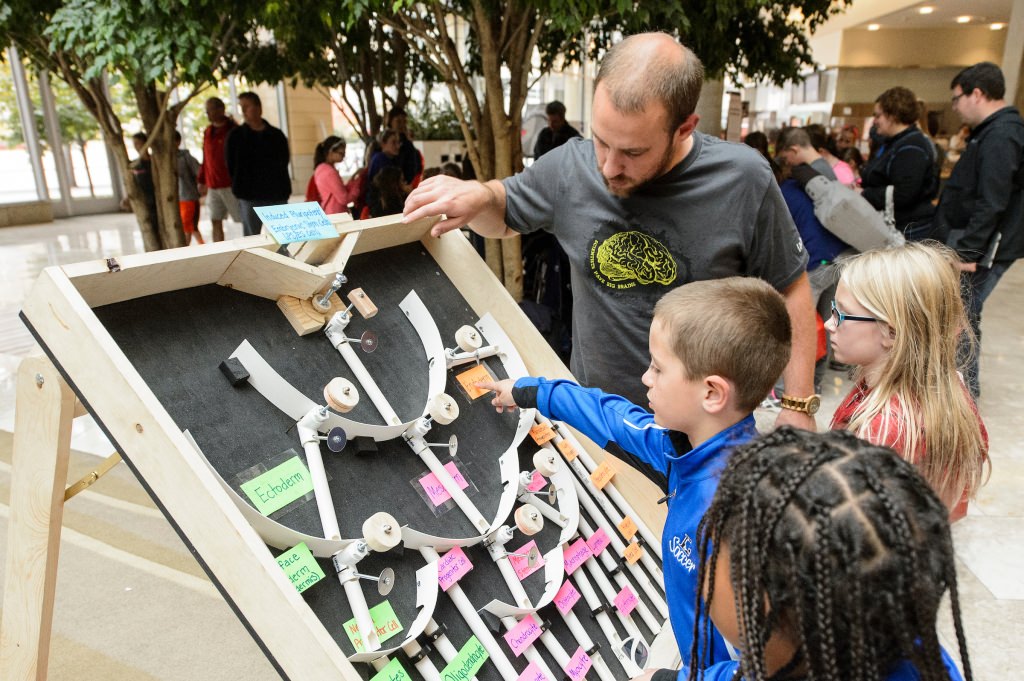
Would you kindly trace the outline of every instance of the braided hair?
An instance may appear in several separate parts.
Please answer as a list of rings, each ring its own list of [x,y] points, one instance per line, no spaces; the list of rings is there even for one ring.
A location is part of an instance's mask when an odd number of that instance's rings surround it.
[[[698,528],[699,584],[706,584],[706,597],[697,600],[689,681],[702,677],[711,647],[711,611],[716,563],[723,545],[727,550],[741,643],[740,671],[746,681],[805,677],[814,681],[882,681],[899,663],[912,663],[923,681],[949,681],[936,633],[936,618],[942,596],[949,589],[957,639],[966,680],[972,679],[960,613],[952,546],[946,508],[917,470],[889,449],[870,444],[846,432],[813,433],[785,427],[735,451],[722,475],[716,496]],[[765,663],[765,645],[774,633],[793,643],[796,653],[783,669],[770,675]]]

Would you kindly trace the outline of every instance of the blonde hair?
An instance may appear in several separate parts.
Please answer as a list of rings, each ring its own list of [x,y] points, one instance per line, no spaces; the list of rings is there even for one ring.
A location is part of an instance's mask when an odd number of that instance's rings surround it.
[[[655,306],[654,318],[662,323],[674,353],[682,363],[688,379],[699,380],[712,375],[718,375],[730,381],[734,386],[736,407],[745,412],[753,411],[769,392],[790,360],[791,326],[784,298],[764,280],[746,277],[731,277],[722,279],[692,282],[675,289],[664,295]]]
[[[894,427],[905,447],[900,456],[914,464],[947,505],[953,508],[965,492],[972,498],[982,483],[987,458],[985,443],[974,407],[958,373],[958,344],[962,334],[968,334],[973,349],[974,341],[960,295],[960,276],[955,253],[934,241],[863,253],[842,264],[841,281],[853,297],[891,330],[892,345],[878,374],[878,381],[849,423],[848,429],[861,437],[869,438],[873,419],[880,416],[883,433]],[[863,378],[862,367],[856,377]]]

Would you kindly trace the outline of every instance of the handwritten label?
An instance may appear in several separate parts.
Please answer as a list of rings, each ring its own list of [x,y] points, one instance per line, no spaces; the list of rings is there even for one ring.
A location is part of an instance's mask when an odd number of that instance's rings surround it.
[[[383,642],[398,634],[404,629],[389,601],[385,601],[369,609],[369,613],[376,630],[379,641]],[[364,652],[365,648],[362,637],[354,617],[342,625],[356,652]]]
[[[419,479],[418,481],[423,488],[431,502],[437,507],[451,499],[451,495],[432,471]],[[456,466],[454,462],[450,461],[443,465],[444,467],[452,477],[458,485],[460,489],[467,489],[468,483]]]
[[[338,232],[317,202],[305,202],[301,203],[254,207],[255,211],[263,222],[266,229],[273,237],[278,244],[283,245],[290,243],[338,237]]]
[[[494,378],[483,364],[478,364],[456,375],[455,378],[472,401],[493,391],[488,389],[481,388],[478,384],[482,382],[493,382]]]
[[[572,681],[580,681],[584,679],[592,664],[590,659],[582,647],[579,647],[568,663],[563,669]]]
[[[313,482],[308,470],[300,458],[296,456],[241,485],[242,490],[260,513],[266,516],[301,498],[313,490]]]
[[[564,615],[568,614],[571,609],[581,597],[580,593],[576,590],[573,584],[567,579],[554,597],[554,601],[559,612]]]
[[[502,636],[516,657],[521,656],[524,651],[535,641],[541,636],[542,632],[541,628],[532,615],[526,615],[519,623]]]
[[[537,549],[537,545],[535,540],[531,540],[515,551],[509,552],[520,555],[509,555],[508,558],[517,576],[521,581],[530,575],[541,569],[546,564],[542,554],[538,551],[536,563],[530,568],[527,556],[532,549]]]
[[[573,461],[578,455],[578,453],[570,441],[566,439],[562,439],[557,445],[558,449],[560,450],[567,461]]]
[[[438,571],[439,583],[442,589],[446,591],[466,574],[473,569],[473,565],[468,557],[460,547],[455,547],[441,557],[438,564]]]
[[[629,564],[635,564],[643,555],[643,550],[638,543],[631,543],[626,546],[623,555]]]
[[[539,471],[534,471],[530,484],[526,487],[527,491],[534,492],[541,490],[546,486],[547,482],[545,478],[541,475]]]
[[[303,542],[283,553],[276,558],[279,565],[289,578],[292,585],[301,593],[324,578],[325,576],[306,544]]]
[[[466,681],[475,675],[489,657],[486,651],[474,634],[460,650],[458,654],[440,673],[441,681]]]
[[[411,678],[397,658],[392,658],[390,662],[375,675],[369,681],[412,681]]]
[[[637,533],[639,529],[631,517],[626,516],[617,526],[624,539],[628,541],[632,539]]]
[[[581,538],[563,549],[564,563],[565,572],[570,575],[574,573],[592,554],[585,540]]]
[[[540,668],[536,662],[530,662],[530,663],[516,681],[550,681]]]
[[[614,598],[613,602],[618,611],[624,615],[629,615],[636,607],[638,603],[637,597],[629,586],[625,586]]]
[[[610,543],[610,539],[609,537],[603,528],[599,528],[587,541],[587,545],[594,556],[599,556]]]
[[[529,432],[534,441],[539,445],[542,445],[555,438],[555,433],[549,425],[543,423],[539,423],[532,426]]]
[[[606,460],[598,466],[590,476],[590,480],[595,487],[600,490],[604,488],[610,481],[616,472]]]

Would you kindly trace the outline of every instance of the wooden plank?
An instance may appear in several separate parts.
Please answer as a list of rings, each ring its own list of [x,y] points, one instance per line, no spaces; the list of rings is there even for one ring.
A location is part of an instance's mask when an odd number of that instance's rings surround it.
[[[340,229],[353,232],[361,232],[361,236],[354,250],[353,255],[377,250],[420,240],[427,236],[431,227],[437,222],[438,217],[426,218],[407,224],[401,223],[401,215],[394,215],[366,220],[356,221],[341,227]]]
[[[290,255],[297,261],[313,265],[320,265],[331,258],[343,240],[340,235],[338,238],[317,240],[294,244],[290,244],[288,250]],[[352,221],[351,215],[346,213],[328,215],[328,218],[335,227]]]
[[[91,412],[97,416],[158,503],[196,553],[272,661],[286,677],[296,679],[341,679],[356,681],[360,678],[319,620],[290,583],[267,548],[221,487],[218,479],[198,455],[72,284],[57,267],[45,269],[24,303],[23,311],[28,321],[78,389]]]
[[[94,307],[164,292],[213,283],[219,280],[241,250],[256,248],[277,248],[270,235],[259,235],[200,246],[171,249],[149,253],[120,256],[115,259],[120,271],[111,272],[106,260],[101,259],[63,266],[64,273],[75,282],[75,286],[90,307]]]
[[[17,681],[46,678],[47,673],[64,497],[70,450],[71,427],[76,403],[75,395],[47,359],[31,356],[22,362],[18,371],[9,525],[2,622],[0,626],[0,665],[6,680]]]
[[[423,244],[476,313],[482,315],[490,312],[514,342],[530,373],[535,376],[575,379],[484,262],[467,239],[455,230],[438,239],[427,236],[422,239]],[[663,494],[647,477],[627,464],[616,465],[616,486],[650,528],[660,537],[667,515],[666,507],[655,502]],[[608,458],[619,461],[574,429],[576,436],[598,464]]]
[[[252,295],[275,300],[284,295],[305,299],[324,287],[326,282],[325,276],[333,276],[333,272],[324,272],[319,268],[296,261],[288,257],[272,251],[254,249],[241,251],[217,282],[220,285],[246,292]]]

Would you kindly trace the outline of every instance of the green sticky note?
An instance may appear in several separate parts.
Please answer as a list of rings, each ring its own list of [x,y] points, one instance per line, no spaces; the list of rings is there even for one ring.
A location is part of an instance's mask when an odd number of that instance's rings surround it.
[[[301,498],[313,490],[313,485],[311,475],[299,457],[295,456],[285,462],[241,485],[242,490],[260,513],[266,516]]]
[[[393,658],[388,664],[375,675],[369,681],[411,681],[411,678],[405,670],[397,658]]]
[[[389,601],[386,600],[369,610],[372,622],[376,628],[379,641],[383,642],[403,631],[403,627],[399,621],[395,612]],[[365,648],[355,618],[343,624],[345,633],[349,638],[356,652],[364,652]]]
[[[277,561],[299,593],[301,593],[324,578],[325,575],[306,544],[302,542],[291,549],[278,556]]]
[[[446,666],[440,673],[441,681],[465,681],[477,674],[477,673],[489,656],[485,649],[474,634],[461,649],[455,659]]]

